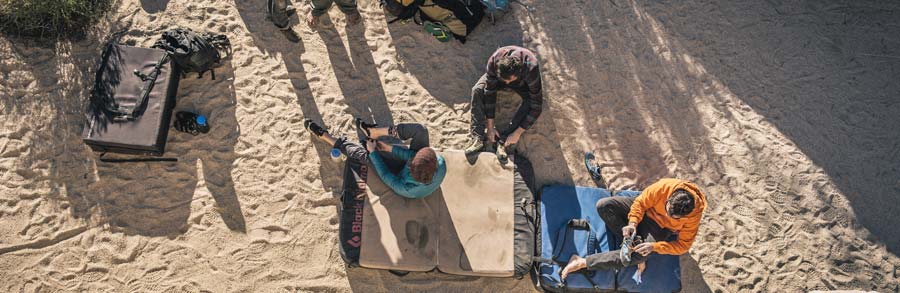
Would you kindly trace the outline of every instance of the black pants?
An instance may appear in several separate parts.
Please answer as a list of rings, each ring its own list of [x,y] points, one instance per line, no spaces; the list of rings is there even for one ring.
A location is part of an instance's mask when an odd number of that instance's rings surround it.
[[[612,233],[622,238],[622,228],[628,224],[627,216],[630,211],[631,205],[635,202],[635,197],[625,196],[614,196],[601,199],[597,203],[596,207],[600,216],[605,223],[609,233]],[[644,256],[635,252],[631,252],[631,262],[623,262],[619,256],[619,250],[615,250],[590,255],[585,258],[589,269],[594,270],[600,270],[617,269],[645,262],[649,256]],[[645,216],[636,228],[636,235],[641,237],[645,241],[666,241],[672,233],[672,231],[662,228],[653,220]]]
[[[293,9],[291,5],[289,0],[266,0],[266,6],[267,18],[272,21],[275,26],[282,30],[290,29],[290,10]]]
[[[487,118],[485,113],[486,109],[485,104],[496,105],[496,95],[492,98],[488,99],[484,93],[486,85],[487,76],[485,73],[476,83],[472,90],[470,103],[471,107],[471,132],[473,136],[477,137],[483,141],[487,138],[485,132],[486,127],[485,123]],[[498,86],[498,90],[506,88],[514,90],[522,98],[522,102],[519,106],[513,118],[510,122],[506,129],[499,130],[501,135],[501,141],[504,141],[507,136],[520,126],[530,111],[530,93],[527,86],[517,87],[507,87],[501,82]]]

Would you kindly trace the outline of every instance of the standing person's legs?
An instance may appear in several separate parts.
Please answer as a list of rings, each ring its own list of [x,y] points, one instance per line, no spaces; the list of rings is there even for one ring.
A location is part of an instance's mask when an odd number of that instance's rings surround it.
[[[291,5],[289,0],[267,0],[266,4],[267,18],[271,20],[276,27],[282,32],[289,41],[297,43],[300,41],[300,37],[292,30],[290,23],[290,17],[295,13],[295,9]]]
[[[429,137],[428,130],[424,125],[416,123],[402,123],[395,126],[391,126],[389,129],[389,135],[397,138],[401,140],[405,140],[410,139],[411,141],[409,147],[410,150],[418,151],[418,150],[429,146]]]
[[[482,141],[486,141],[485,128],[486,119],[485,110],[485,100],[486,98],[484,92],[486,86],[487,76],[485,73],[476,83],[472,89],[470,105],[471,107],[471,134]],[[492,103],[493,105],[496,101],[487,101]]]
[[[347,15],[354,14],[358,13],[357,2],[357,0],[333,0],[338,6],[341,11]]]
[[[275,26],[283,30],[290,28],[290,16],[293,10],[288,0],[266,0],[266,8],[268,16]]]
[[[329,8],[330,8],[334,1],[335,0],[310,0],[311,12],[310,12],[312,16],[317,17],[318,17],[326,13]]]
[[[326,13],[331,6],[335,0],[309,0],[310,2],[311,9],[308,16],[307,23],[310,27],[314,29],[317,25],[321,16]]]
[[[357,0],[334,0],[337,4],[340,10],[346,15],[347,19],[347,25],[350,26],[355,25],[359,23],[361,19],[361,15],[358,10],[357,5]]]

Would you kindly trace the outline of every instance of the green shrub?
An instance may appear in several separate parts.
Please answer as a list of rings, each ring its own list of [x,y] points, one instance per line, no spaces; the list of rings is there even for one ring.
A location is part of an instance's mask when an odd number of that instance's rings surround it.
[[[111,0],[0,0],[0,30],[15,35],[41,37],[54,37],[58,36],[75,37],[82,35],[86,28],[97,20],[110,6]]]

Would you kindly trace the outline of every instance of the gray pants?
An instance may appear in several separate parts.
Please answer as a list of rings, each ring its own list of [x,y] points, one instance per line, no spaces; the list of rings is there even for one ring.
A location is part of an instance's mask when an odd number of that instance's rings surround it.
[[[471,105],[471,134],[485,142],[486,136],[485,132],[486,128],[485,122],[487,118],[485,104],[496,105],[496,96],[490,98],[486,97],[484,92],[486,86],[487,76],[485,73],[476,83],[472,89],[470,105]],[[512,133],[524,121],[530,110],[528,100],[530,97],[530,93],[527,87],[516,88],[512,87],[507,87],[500,83],[497,90],[506,88],[514,90],[522,98],[522,102],[518,108],[514,116],[505,129],[499,129],[501,137],[500,141],[504,141],[506,136]]]
[[[338,6],[341,11],[346,14],[357,13],[357,0],[310,0],[310,5],[312,9],[312,15],[316,16],[320,16],[326,13],[333,3],[337,3]]]
[[[633,196],[615,196],[604,198],[598,201],[597,208],[600,216],[607,226],[608,232],[617,235],[621,240],[622,236],[622,228],[628,224],[627,216],[630,211],[631,206],[634,202],[637,194],[630,194]],[[636,252],[632,252],[630,262],[623,262],[619,256],[619,250],[599,253],[590,255],[585,258],[589,269],[594,270],[602,270],[617,269],[645,262],[650,255],[644,256]],[[673,234],[670,230],[662,228],[654,221],[645,216],[636,228],[636,235],[647,241],[666,241]],[[622,191],[628,192],[637,193],[632,191]]]

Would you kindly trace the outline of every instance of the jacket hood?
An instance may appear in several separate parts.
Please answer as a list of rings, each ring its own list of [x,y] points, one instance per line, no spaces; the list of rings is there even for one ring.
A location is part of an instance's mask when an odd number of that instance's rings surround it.
[[[694,198],[695,203],[695,207],[693,211],[687,217],[692,217],[703,213],[707,205],[706,197],[695,184],[687,181],[677,184],[676,189],[683,189],[689,192]]]

